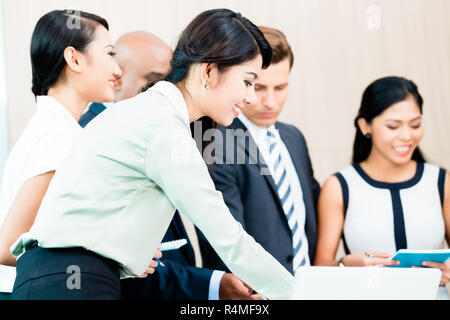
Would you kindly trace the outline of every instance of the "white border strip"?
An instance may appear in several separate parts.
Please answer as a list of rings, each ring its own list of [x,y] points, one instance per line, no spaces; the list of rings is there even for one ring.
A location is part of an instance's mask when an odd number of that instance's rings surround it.
[[[8,131],[8,121],[7,98],[7,89],[6,82],[7,80],[6,75],[5,58],[4,33],[3,6],[2,0],[0,0],[0,180],[3,173],[4,166],[6,162],[9,150]]]

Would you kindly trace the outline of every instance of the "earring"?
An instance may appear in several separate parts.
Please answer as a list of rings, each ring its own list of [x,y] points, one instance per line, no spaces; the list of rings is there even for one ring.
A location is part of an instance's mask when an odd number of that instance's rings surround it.
[[[204,86],[207,91],[209,88],[209,83],[207,79],[206,82]]]
[[[371,135],[372,134],[368,133],[364,136],[366,139],[371,139]]]

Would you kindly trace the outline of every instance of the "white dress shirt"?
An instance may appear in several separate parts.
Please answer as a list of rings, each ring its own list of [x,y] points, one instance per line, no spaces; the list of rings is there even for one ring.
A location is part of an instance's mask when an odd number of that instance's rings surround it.
[[[289,152],[281,138],[278,131],[274,125],[267,127],[258,126],[251,121],[241,112],[238,117],[238,118],[245,126],[249,131],[259,150],[266,164],[269,164],[269,143],[267,137],[267,131],[270,129],[274,129],[276,139],[280,148],[281,157],[286,170],[287,177],[292,190],[294,210],[293,215],[297,216],[297,220],[300,233],[297,234],[302,240],[302,245],[300,251],[306,259],[306,265],[310,265],[308,250],[308,242],[304,228],[305,227],[306,211],[303,199],[303,195],[299,179],[294,165],[290,156]],[[274,174],[272,166],[268,166],[271,175],[274,176]]]
[[[33,177],[55,170],[66,156],[71,147],[73,138],[81,132],[81,128],[73,117],[66,108],[55,99],[49,96],[38,96],[36,103],[37,111],[31,118],[20,137],[10,152],[5,168],[0,191],[0,225],[2,224],[12,204],[25,181]],[[15,277],[15,268],[7,266],[0,265],[0,292],[11,292]]]
[[[205,163],[191,135],[187,107],[180,91],[172,83],[161,81],[145,92],[133,98],[121,101],[108,108],[98,116],[83,130],[66,159],[56,172],[42,203],[34,225],[28,233],[23,234],[10,250],[17,258],[35,244],[45,248],[81,246],[100,255],[114,260],[119,264],[121,278],[138,276],[145,271],[164,235],[173,217],[176,208],[190,219],[204,234],[220,257],[234,274],[263,296],[272,299],[290,299],[294,280],[292,275],[245,232],[242,227],[233,217],[225,204],[221,193],[216,190]]]

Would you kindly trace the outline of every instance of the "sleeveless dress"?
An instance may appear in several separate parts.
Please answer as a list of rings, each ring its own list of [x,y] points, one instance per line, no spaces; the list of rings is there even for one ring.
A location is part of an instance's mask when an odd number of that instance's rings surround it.
[[[359,164],[354,164],[343,169],[335,174],[340,182],[343,193],[344,205],[344,217],[343,240],[346,253],[355,253],[369,251],[378,251],[390,254],[394,254],[399,249],[441,249],[445,239],[445,225],[442,212],[444,193],[445,170],[429,163],[418,162],[415,175],[409,180],[397,183],[389,183],[377,181],[369,177],[364,171]],[[438,298],[449,298],[445,287],[439,287]]]

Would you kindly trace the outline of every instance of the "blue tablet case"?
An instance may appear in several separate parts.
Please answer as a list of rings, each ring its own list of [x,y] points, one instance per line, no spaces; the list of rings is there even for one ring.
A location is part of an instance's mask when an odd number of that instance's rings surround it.
[[[400,261],[400,264],[396,266],[391,266],[394,267],[401,268],[405,268],[413,266],[422,266],[423,268],[422,261],[428,261],[444,263],[450,258],[450,249],[434,250],[425,250],[421,251],[419,250],[415,250],[401,249],[395,254],[391,258],[392,260],[396,260]]]

